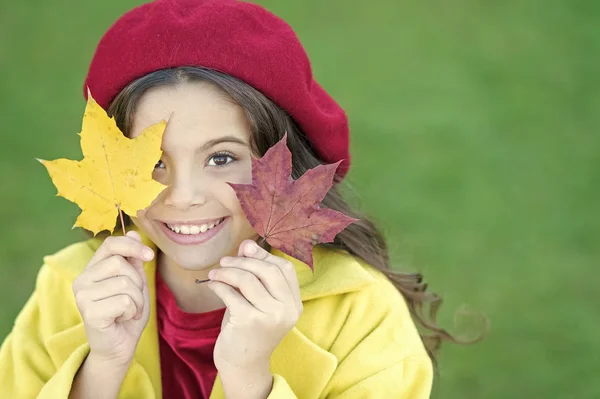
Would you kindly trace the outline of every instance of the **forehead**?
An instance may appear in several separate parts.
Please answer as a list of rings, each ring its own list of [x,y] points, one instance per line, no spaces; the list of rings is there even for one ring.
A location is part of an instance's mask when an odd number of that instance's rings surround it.
[[[140,98],[133,116],[131,138],[136,137],[147,127],[164,120],[168,121],[163,140],[163,151],[192,150],[209,140],[228,135],[240,138],[247,141],[250,134],[250,128],[243,109],[238,105],[225,93],[212,84],[201,82],[179,84],[175,86],[158,87],[149,90]]]

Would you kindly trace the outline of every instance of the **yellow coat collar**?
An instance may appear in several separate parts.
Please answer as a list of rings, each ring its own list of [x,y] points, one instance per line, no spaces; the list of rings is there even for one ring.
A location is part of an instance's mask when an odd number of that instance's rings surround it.
[[[292,262],[296,270],[300,286],[301,296],[303,301],[360,290],[373,282],[374,278],[357,260],[343,251],[316,247],[313,249],[314,265],[314,274],[307,265],[276,250],[272,250],[273,254],[287,259]],[[271,361],[273,374],[287,375],[288,382],[292,387],[304,386],[303,381],[307,372],[315,374],[311,379],[314,384],[310,387],[303,387],[305,392],[314,391],[314,397],[318,396],[337,367],[337,360],[334,355],[316,345],[299,330],[295,326],[273,353]],[[129,391],[135,397],[140,378],[148,379],[159,398],[162,390],[161,385],[156,307],[152,306],[149,322],[143,332],[137,347],[133,361],[123,384],[121,394],[126,398]],[[73,253],[67,249],[45,259],[45,263],[71,281],[82,272],[87,262],[101,243],[102,239],[95,239],[79,245],[77,258],[82,262],[74,262]],[[85,331],[82,322],[50,337],[47,343],[48,350],[55,363],[62,364],[75,349],[86,342]],[[152,305],[156,303],[155,277],[156,269],[155,261],[144,263],[144,269],[147,275]],[[218,375],[210,399],[225,398]],[[143,242],[152,248],[157,248],[146,236],[142,235]],[[290,369],[290,358],[296,359],[294,368],[298,367],[299,374]],[[82,250],[81,245],[87,245],[86,256],[81,255]]]
[[[373,278],[356,259],[345,252],[316,246],[313,250],[313,256],[314,272],[306,264],[276,249],[272,249],[270,253],[288,260],[294,265],[300,286],[301,299],[304,301],[330,295],[335,295],[358,290],[372,282]],[[144,234],[138,230],[144,243],[156,252],[157,246]],[[153,272],[156,266],[154,262],[150,262],[145,265],[146,271]]]
[[[270,250],[272,254],[289,260],[295,267],[301,291],[301,299],[305,301],[325,296],[341,294],[358,290],[373,282],[373,277],[365,269],[361,263],[345,251],[317,246],[313,248],[314,272],[304,263],[275,249]],[[67,278],[72,280],[83,271],[85,264],[76,264],[72,262],[66,262],[65,249],[53,255],[44,258],[45,262],[51,265]],[[89,241],[83,245],[88,244],[90,251],[90,258],[103,241],[100,237]],[[144,264],[144,269],[148,275],[155,273],[156,264],[154,260]],[[156,252],[157,247],[146,235],[138,231],[144,243]]]

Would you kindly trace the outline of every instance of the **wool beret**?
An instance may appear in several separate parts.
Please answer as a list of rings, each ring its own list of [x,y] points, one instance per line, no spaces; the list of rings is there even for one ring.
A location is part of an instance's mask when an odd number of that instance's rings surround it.
[[[242,80],[263,93],[291,115],[301,128],[320,158],[329,163],[343,160],[336,173],[342,178],[350,166],[348,118],[343,108],[315,81],[307,54],[295,33],[285,21],[258,5],[235,0],[158,0],[137,7],[121,16],[102,37],[94,53],[84,85],[84,97],[89,89],[96,101],[106,109],[119,92],[132,81],[154,71],[183,66],[198,66],[217,70]]]

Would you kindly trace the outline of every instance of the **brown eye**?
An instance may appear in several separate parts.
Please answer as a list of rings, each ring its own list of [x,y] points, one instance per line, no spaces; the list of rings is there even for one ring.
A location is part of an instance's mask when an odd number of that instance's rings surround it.
[[[234,157],[228,154],[214,154],[209,158],[208,162],[208,166],[215,166],[219,167],[224,166],[230,163],[235,160]]]

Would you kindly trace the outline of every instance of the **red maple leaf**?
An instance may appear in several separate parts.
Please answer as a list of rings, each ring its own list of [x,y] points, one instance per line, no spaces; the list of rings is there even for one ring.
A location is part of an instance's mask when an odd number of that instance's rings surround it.
[[[292,163],[291,154],[286,144],[287,132],[281,140],[268,150],[261,159],[252,159],[252,184],[241,184],[227,183],[234,189],[247,218],[254,229],[273,247],[305,263],[313,270],[312,248],[315,244],[332,242],[336,235],[358,219],[351,218],[338,211],[320,208],[319,204],[333,184],[334,174],[341,161],[333,164],[321,165],[309,170],[297,180],[291,179]]]

